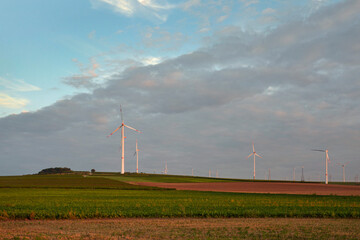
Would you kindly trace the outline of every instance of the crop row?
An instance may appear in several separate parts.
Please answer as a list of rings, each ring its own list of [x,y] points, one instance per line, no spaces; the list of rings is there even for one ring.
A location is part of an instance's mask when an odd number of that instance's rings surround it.
[[[0,193],[0,219],[41,219],[104,218],[131,217],[300,217],[341,218],[360,218],[360,197],[323,196],[254,194],[177,191],[170,190],[166,191],[120,190],[108,189],[39,189],[1,188]]]

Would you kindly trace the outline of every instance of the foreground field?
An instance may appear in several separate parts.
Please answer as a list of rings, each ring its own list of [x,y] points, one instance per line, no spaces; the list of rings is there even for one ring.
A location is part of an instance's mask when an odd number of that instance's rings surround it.
[[[160,217],[214,217],[218,218],[225,217],[300,217],[323,218],[360,218],[360,196],[308,195],[236,193],[226,192],[185,191],[167,190],[155,187],[132,185],[119,180],[125,177],[136,178],[145,178],[156,181],[161,180],[175,182],[187,181],[187,184],[218,186],[226,184],[247,184],[253,187],[259,184],[279,184],[284,187],[284,183],[238,182],[218,182],[208,183],[213,179],[205,178],[195,178],[178,176],[140,175],[118,176],[112,175],[84,176],[71,174],[73,175],[60,175],[0,177],[0,220],[25,219],[73,219],[143,217],[147,218]],[[340,186],[340,188],[358,188],[358,186]],[[297,184],[289,183],[288,189]],[[202,183],[190,183],[202,180]],[[310,188],[312,184],[305,184],[306,186]]]
[[[113,219],[72,220],[10,221],[0,222],[0,236],[4,239],[327,239],[360,239],[360,220],[356,219],[298,219],[280,218],[276,219],[266,218],[215,218],[210,219],[184,218],[166,219],[152,218],[150,219]]]
[[[107,189],[73,189],[51,188],[46,189],[40,188],[1,188],[0,193],[0,219],[69,219],[135,217],[254,217],[285,217],[360,218],[360,196],[331,196],[264,194],[230,193],[165,190],[129,190]]]

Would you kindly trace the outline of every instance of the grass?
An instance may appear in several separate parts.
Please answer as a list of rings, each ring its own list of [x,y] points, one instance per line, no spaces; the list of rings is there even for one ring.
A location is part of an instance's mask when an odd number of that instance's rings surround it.
[[[194,176],[172,175],[159,174],[133,173],[126,173],[122,175],[119,173],[113,173],[97,172],[91,177],[103,177],[119,181],[130,182],[151,182],[174,183],[192,183],[215,182],[269,182],[268,180],[263,180],[243,179],[221,178],[202,177]],[[275,180],[271,180],[270,182],[284,182],[290,183],[294,181]],[[318,182],[309,182],[311,181],[305,182],[295,181],[297,183],[320,183]]]
[[[168,190],[164,191],[124,190],[108,189],[61,189],[52,188],[46,189],[32,189],[2,188],[0,192],[0,218],[5,219],[76,219],[99,218],[138,217],[217,217],[291,217],[329,218],[360,218],[360,197],[346,196],[347,197],[333,196],[299,195],[251,194],[185,191]]]
[[[146,187],[133,185],[123,182],[101,177],[97,178],[86,176],[70,174],[68,175],[37,175],[15,176],[5,176],[0,177],[0,188],[80,188],[103,189],[117,189],[132,190],[130,189],[139,190],[146,190],[157,189],[153,187]]]
[[[123,175],[101,175],[99,176],[105,177],[109,179],[120,181],[129,182],[154,182],[175,183],[191,183],[212,182],[231,182],[238,181],[240,180],[229,179],[215,178],[199,177],[183,176],[171,175],[149,174],[127,174]]]

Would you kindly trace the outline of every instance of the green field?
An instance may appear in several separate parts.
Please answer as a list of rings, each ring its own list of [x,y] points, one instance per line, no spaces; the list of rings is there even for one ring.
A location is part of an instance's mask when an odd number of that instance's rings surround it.
[[[172,190],[162,191],[130,190],[88,189],[28,189],[5,188],[0,190],[0,214],[2,218],[17,219],[55,219],[78,218],[105,218],[128,217],[323,217],[346,218],[360,218],[360,197],[317,196],[295,195],[246,194],[234,193],[179,191]]]
[[[133,217],[259,217],[295,217],[340,218],[360,218],[360,196],[330,196],[265,194],[225,193],[213,192],[179,191],[135,186],[119,181],[119,177],[112,176],[118,180],[108,179],[109,176],[85,177],[78,175],[48,175],[42,176],[32,175],[34,176],[10,177],[0,177],[0,219],[69,219]],[[157,176],[153,180],[159,180]]]
[[[76,188],[107,189],[115,189],[132,190],[130,189],[139,190],[144,189],[149,190],[157,188],[152,187],[146,187],[133,185],[120,181],[115,181],[107,178],[101,177],[95,177],[78,175],[74,174],[70,174],[66,175],[37,175],[15,176],[0,176],[0,188]]]
[[[118,175],[120,174],[114,175],[109,175],[103,174],[105,175],[96,175],[94,176],[99,176],[119,181],[130,182],[154,182],[175,183],[191,183],[212,182],[223,182],[244,181],[242,180],[229,179],[215,178],[200,177],[182,176],[171,175],[149,174],[132,174]]]

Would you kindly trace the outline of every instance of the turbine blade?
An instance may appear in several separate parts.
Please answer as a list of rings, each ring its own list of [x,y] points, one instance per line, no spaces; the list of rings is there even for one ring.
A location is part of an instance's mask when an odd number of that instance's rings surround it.
[[[248,158],[254,154],[255,153],[251,153],[247,158]]]
[[[253,152],[255,152],[254,143],[255,142],[252,142]]]
[[[264,158],[262,157],[256,153],[255,154],[255,155],[261,158]]]
[[[107,136],[108,137],[110,137],[112,135],[122,127],[123,126],[119,126],[117,129]]]
[[[313,151],[325,152],[325,150],[311,149]]]
[[[136,129],[124,124],[124,126],[130,129],[138,132],[141,133],[141,131],[137,130]]]
[[[344,164],[345,165],[346,165],[351,161],[349,161]]]
[[[122,106],[120,104],[120,112],[122,124],[124,122],[123,119]]]

